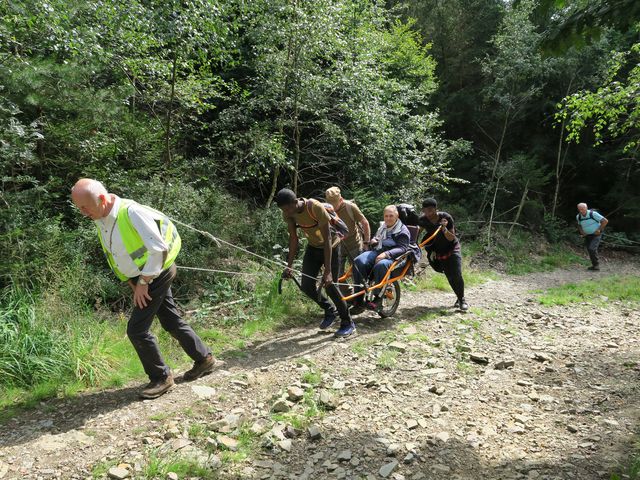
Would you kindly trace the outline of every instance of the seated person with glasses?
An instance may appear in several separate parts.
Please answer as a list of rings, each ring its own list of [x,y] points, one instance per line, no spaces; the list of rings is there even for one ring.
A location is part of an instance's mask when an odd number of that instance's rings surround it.
[[[364,290],[363,283],[372,273],[374,284],[381,282],[393,262],[408,251],[410,247],[410,231],[399,219],[399,213],[395,205],[390,205],[384,208],[384,221],[370,242],[371,250],[361,253],[355,260],[353,268],[353,278],[355,286],[354,293]],[[361,313],[365,310],[364,296],[354,297],[351,314]],[[373,301],[369,302],[366,307],[376,311],[381,307],[382,301],[379,289],[373,291],[374,295]]]

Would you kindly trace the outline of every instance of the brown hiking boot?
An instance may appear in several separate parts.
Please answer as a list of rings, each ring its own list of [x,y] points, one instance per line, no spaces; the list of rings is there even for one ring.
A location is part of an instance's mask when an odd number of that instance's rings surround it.
[[[192,381],[197,379],[203,376],[211,373],[217,367],[224,365],[225,362],[215,359],[211,353],[205,359],[199,362],[195,362],[193,367],[188,371],[184,373],[183,379],[186,381]]]
[[[147,399],[153,399],[158,397],[162,395],[174,387],[175,383],[174,382],[173,375],[169,374],[168,376],[161,380],[153,381],[144,387],[140,393],[140,397]]]

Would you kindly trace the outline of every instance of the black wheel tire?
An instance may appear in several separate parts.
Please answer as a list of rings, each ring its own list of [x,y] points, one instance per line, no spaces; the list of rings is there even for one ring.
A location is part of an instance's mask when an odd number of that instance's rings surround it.
[[[378,312],[381,317],[384,318],[390,317],[394,315],[399,305],[401,295],[400,284],[397,280],[396,282],[386,286],[382,296],[382,306],[379,312]]]

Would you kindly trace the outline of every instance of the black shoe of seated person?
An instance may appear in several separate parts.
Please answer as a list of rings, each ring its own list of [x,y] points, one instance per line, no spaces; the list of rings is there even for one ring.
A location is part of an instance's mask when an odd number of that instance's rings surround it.
[[[379,312],[382,308],[382,298],[381,298],[376,295],[373,299],[366,304],[367,309],[371,310],[375,312]]]
[[[364,312],[365,311],[365,307],[363,302],[361,301],[363,300],[357,300],[359,301],[354,301],[354,302],[350,308],[350,312],[349,310],[350,315],[358,315]]]

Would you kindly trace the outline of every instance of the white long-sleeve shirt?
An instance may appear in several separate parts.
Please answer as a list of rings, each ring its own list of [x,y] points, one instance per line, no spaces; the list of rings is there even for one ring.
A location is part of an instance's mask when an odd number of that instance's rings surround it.
[[[151,209],[147,208],[136,203],[131,204],[129,208],[129,216],[133,226],[140,236],[149,253],[147,261],[140,271],[125,249],[117,222],[117,216],[123,200],[114,195],[115,199],[113,207],[107,216],[94,221],[100,230],[104,244],[113,257],[118,269],[130,279],[141,275],[155,277],[161,273],[164,259],[164,255],[168,248],[161,235],[156,221],[163,217]]]

